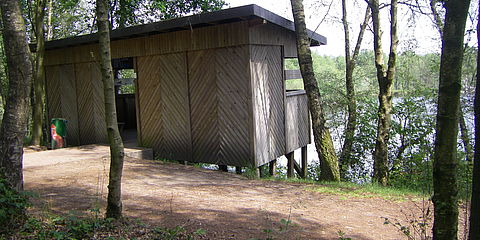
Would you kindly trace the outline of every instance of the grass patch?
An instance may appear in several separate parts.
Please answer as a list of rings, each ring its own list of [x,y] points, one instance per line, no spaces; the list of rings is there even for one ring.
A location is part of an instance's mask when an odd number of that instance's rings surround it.
[[[358,184],[347,182],[323,182],[305,188],[309,190],[322,193],[337,195],[341,195],[347,197],[372,198],[382,198],[388,200],[397,201],[418,200],[429,197],[419,192],[407,189],[400,189],[392,187],[387,187],[381,186],[377,184]]]
[[[297,183],[303,183],[307,184],[304,188],[307,190],[321,193],[341,196],[343,200],[354,197],[363,198],[380,198],[393,201],[403,201],[427,199],[431,196],[421,192],[409,189],[391,187],[391,186],[384,187],[377,184],[359,184],[348,182],[321,182],[305,179],[281,179],[269,178],[266,180],[283,181]]]
[[[303,80],[301,79],[289,79],[291,80],[286,80],[286,88],[287,90],[294,89],[304,89]]]

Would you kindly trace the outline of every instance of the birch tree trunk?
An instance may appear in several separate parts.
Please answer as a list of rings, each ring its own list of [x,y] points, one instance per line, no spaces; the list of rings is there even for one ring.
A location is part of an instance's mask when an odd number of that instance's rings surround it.
[[[109,177],[108,194],[106,216],[108,218],[114,218],[118,219],[122,217],[121,183],[123,167],[124,153],[124,146],[118,128],[115,101],[114,82],[111,61],[109,29],[108,14],[108,0],[97,0],[97,18],[100,49],[100,62],[102,78],[104,90],[105,107],[106,123],[111,157]]]
[[[53,12],[53,0],[48,0],[48,7],[47,24],[47,41],[52,40],[53,36],[52,16]]]
[[[292,9],[293,13],[296,32],[298,59],[305,89],[307,94],[309,109],[311,114],[315,146],[316,146],[320,162],[321,172],[320,179],[327,181],[340,181],[340,176],[337,158],[329,131],[325,125],[324,113],[321,104],[321,97],[319,91],[318,84],[314,75],[310,47],[310,40],[309,40],[306,28],[304,10],[302,0],[291,0]]]
[[[445,1],[444,6],[446,10],[444,29],[443,29],[439,84],[435,142],[434,153],[433,176],[434,194],[432,199],[434,206],[434,214],[433,239],[457,239],[458,223],[458,196],[457,175],[458,159],[456,154],[457,150],[458,123],[461,83],[461,75],[463,55],[463,46],[465,26],[470,0],[459,0],[457,1]]]
[[[379,103],[377,133],[375,149],[373,154],[374,164],[374,170],[373,181],[385,186],[388,182],[388,148],[389,134],[391,126],[392,96],[393,83],[395,76],[395,72],[398,40],[397,33],[397,0],[391,0],[390,9],[390,50],[389,54],[388,65],[386,66],[383,59],[382,40],[382,34],[380,16],[379,0],[371,0],[369,3],[372,13],[374,40],[375,62],[377,73],[377,78],[379,86],[379,93],[378,97]]]
[[[350,32],[347,19],[347,13],[346,0],[342,0],[342,21],[344,29],[345,43],[345,56],[346,70],[345,77],[346,89],[347,103],[348,117],[344,135],[345,137],[339,160],[341,177],[343,177],[344,173],[348,170],[349,163],[350,161],[356,126],[357,121],[355,89],[353,74],[355,68],[357,56],[358,56],[366,27],[370,18],[369,8],[366,9],[364,20],[361,26],[353,54],[351,54],[350,45]]]
[[[22,170],[23,148],[23,141],[26,131],[28,119],[30,103],[30,96],[32,72],[32,64],[30,60],[30,54],[27,42],[26,33],[24,22],[19,5],[19,1],[1,0],[0,4],[3,26],[3,38],[8,67],[9,85],[8,95],[4,114],[0,129],[0,176],[5,177],[8,183],[15,189],[19,191],[23,190],[23,174]]]
[[[45,44],[44,21],[45,10],[46,0],[37,0],[36,3],[35,19],[35,23],[36,47],[35,63],[34,94],[34,104],[32,113],[33,117],[32,140],[32,145],[40,145],[42,137],[42,130],[44,114],[45,94],[45,77],[44,62]]]

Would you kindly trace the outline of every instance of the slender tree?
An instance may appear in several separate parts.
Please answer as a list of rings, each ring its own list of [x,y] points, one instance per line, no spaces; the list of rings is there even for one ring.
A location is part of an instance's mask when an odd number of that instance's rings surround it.
[[[477,70],[475,94],[474,103],[475,141],[474,150],[474,163],[472,181],[472,191],[470,211],[470,219],[469,236],[469,240],[480,239],[480,54],[477,53]],[[480,39],[480,18],[477,24],[477,39]],[[480,49],[480,41],[478,41],[478,49]],[[479,11],[480,9],[480,3],[479,5]]]
[[[291,0],[292,9],[293,13],[296,32],[298,59],[303,80],[305,90],[307,94],[309,109],[311,114],[315,146],[316,146],[320,161],[321,173],[320,180],[336,181],[340,181],[340,176],[337,158],[329,130],[325,127],[325,121],[323,109],[321,103],[321,97],[313,69],[310,47],[310,40],[309,40],[306,28],[304,10],[302,0]]]
[[[433,179],[434,189],[433,201],[434,209],[433,239],[457,239],[458,223],[458,196],[457,175],[458,159],[456,154],[457,148],[458,122],[461,85],[461,75],[463,55],[463,45],[466,20],[470,1],[468,0],[458,0],[456,1],[445,1],[444,6],[446,10],[445,21],[443,31],[439,82],[436,131],[434,149]]]
[[[465,120],[465,116],[463,112],[463,108],[462,105],[459,109],[459,113],[458,118],[459,118],[460,138],[461,138],[466,156],[466,160],[470,162],[473,160],[473,152],[471,143],[469,130],[466,124]],[[432,12],[434,24],[439,34],[441,39],[443,35],[443,29],[444,23],[442,18],[437,8],[438,2],[437,0],[430,0],[430,8]],[[468,45],[464,43],[464,53],[468,50]],[[462,102],[459,103],[462,104]]]
[[[114,82],[111,63],[110,42],[109,30],[108,11],[108,0],[97,0],[96,3],[97,7],[96,11],[97,17],[99,42],[100,48],[100,64],[104,91],[106,123],[111,157],[109,177],[108,194],[106,216],[108,218],[122,218],[121,184],[124,158],[124,149],[123,142],[118,129],[115,101]]]
[[[44,20],[45,12],[46,0],[36,0],[35,21],[35,28],[36,44],[35,67],[34,90],[34,104],[32,113],[33,117],[32,142],[33,145],[40,145],[42,137],[42,130],[44,114],[45,96],[45,77],[44,64],[45,42]]]
[[[375,149],[373,154],[374,162],[374,171],[373,180],[382,185],[387,185],[388,181],[388,148],[389,134],[391,126],[392,97],[393,82],[395,77],[395,73],[397,54],[398,37],[397,34],[397,0],[391,0],[390,7],[390,50],[388,58],[388,65],[385,64],[383,59],[382,40],[382,34],[380,16],[380,8],[378,0],[370,0],[369,4],[372,14],[374,40],[375,62],[377,73],[377,79],[379,86],[379,92],[378,97],[379,103],[377,129],[377,133]]]
[[[28,46],[24,21],[20,10],[19,1],[1,0],[0,5],[2,17],[3,29],[3,38],[8,68],[9,86],[7,102],[0,129],[0,176],[5,177],[8,183],[15,189],[19,191],[23,190],[23,176],[22,169],[23,147],[23,140],[26,132],[30,103],[30,95],[32,72],[32,65],[30,59],[30,52]]]
[[[345,138],[340,155],[339,162],[341,166],[340,168],[341,176],[348,169],[347,166],[350,160],[357,120],[357,111],[356,106],[355,87],[353,78],[353,74],[356,64],[356,60],[358,56],[366,27],[368,24],[370,17],[370,12],[368,6],[366,10],[364,19],[361,25],[357,40],[352,55],[350,44],[350,32],[347,17],[347,0],[342,0],[342,21],[344,29],[345,43],[345,64],[346,62],[345,75],[346,90],[347,104],[348,116],[346,128],[344,134]]]

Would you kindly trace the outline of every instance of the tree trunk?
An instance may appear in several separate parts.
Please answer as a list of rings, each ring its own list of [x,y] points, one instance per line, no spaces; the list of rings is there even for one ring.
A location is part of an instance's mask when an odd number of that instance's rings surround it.
[[[0,173],[14,189],[19,191],[23,190],[23,176],[22,169],[23,147],[23,140],[26,132],[30,103],[30,95],[32,72],[32,64],[30,60],[30,54],[27,42],[26,33],[24,22],[19,5],[19,1],[1,0],[0,5],[2,15],[3,29],[3,38],[7,60],[9,83],[8,97],[2,123],[0,129]]]
[[[45,76],[44,63],[45,45],[44,22],[46,0],[37,0],[36,6],[35,17],[35,32],[37,44],[35,60],[35,64],[34,93],[34,104],[32,113],[33,117],[32,140],[32,145],[40,145],[42,137],[42,128],[44,115],[45,93]]]
[[[339,160],[341,177],[343,177],[349,166],[354,139],[354,137],[356,126],[356,119],[357,115],[356,110],[356,103],[355,90],[353,78],[353,73],[363,37],[366,27],[370,18],[369,9],[367,8],[365,13],[364,22],[362,23],[353,54],[350,53],[350,36],[347,18],[346,0],[342,0],[342,21],[344,29],[345,41],[345,52],[346,72],[345,76],[347,104],[348,116],[346,128],[344,134],[345,137]]]
[[[471,200],[470,213],[469,240],[480,239],[480,54],[477,53],[477,75],[475,92],[474,105],[475,138],[474,153],[474,162],[472,178],[472,193]],[[477,39],[480,39],[480,18],[477,24]],[[480,49],[480,41],[478,41],[478,49]],[[480,9],[480,3],[479,5],[479,11]]]
[[[375,149],[373,154],[374,164],[374,170],[373,181],[385,186],[388,182],[388,148],[389,134],[391,126],[392,96],[393,81],[395,76],[396,58],[396,49],[398,44],[397,29],[397,0],[392,0],[390,7],[390,16],[391,20],[390,29],[390,49],[388,63],[386,67],[383,59],[382,40],[382,33],[380,25],[380,10],[378,0],[371,0],[370,5],[372,15],[374,39],[375,63],[377,71],[377,78],[379,86],[379,96],[378,94],[379,104],[377,129],[377,133]]]
[[[47,39],[48,41],[53,39],[53,28],[52,23],[53,5],[53,0],[48,0],[48,8],[47,25]]]
[[[321,97],[319,91],[318,84],[315,77],[312,65],[312,61],[310,49],[310,43],[306,28],[304,12],[302,0],[291,0],[296,32],[298,59],[302,76],[303,77],[304,87],[307,94],[309,109],[311,114],[314,138],[315,143],[319,157],[321,169],[321,175],[319,179],[329,181],[340,181],[340,176],[338,164],[338,160],[333,147],[333,143],[328,129],[326,128],[323,110],[321,104]]]
[[[458,159],[456,154],[457,148],[458,122],[458,118],[461,84],[461,75],[463,55],[463,45],[465,26],[470,0],[459,0],[457,1],[446,1],[444,5],[446,9],[445,22],[442,39],[442,47],[440,69],[436,131],[434,153],[433,175],[434,193],[433,197],[434,211],[433,239],[457,239],[458,221],[458,196],[457,175]]]
[[[459,121],[460,133],[460,137],[462,140],[463,145],[466,156],[466,160],[470,163],[473,159],[473,153],[468,129],[466,125],[465,119],[462,108],[461,106],[459,109]]]
[[[114,81],[111,63],[109,28],[108,15],[108,0],[97,0],[97,17],[100,52],[100,63],[104,90],[105,108],[106,122],[108,137],[110,145],[111,160],[110,167],[106,216],[108,218],[115,218],[117,219],[122,217],[121,184],[122,173],[123,169],[124,151],[123,143],[118,128],[115,103]]]

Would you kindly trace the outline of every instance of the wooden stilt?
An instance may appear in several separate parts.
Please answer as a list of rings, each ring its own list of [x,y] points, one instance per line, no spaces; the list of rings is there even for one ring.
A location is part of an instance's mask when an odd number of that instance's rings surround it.
[[[242,174],[242,167],[238,166],[236,166],[235,169],[236,174]]]
[[[272,160],[269,164],[269,172],[270,176],[275,177],[276,173],[276,166],[277,160],[275,159],[276,160]]]
[[[305,146],[301,148],[301,171],[300,175],[302,178],[306,178],[308,173],[307,155],[307,146]]]
[[[290,178],[294,177],[294,152],[292,152],[287,154],[286,153],[286,157],[288,161],[287,166],[287,177]]]
[[[259,178],[261,178],[261,174],[260,167],[256,167],[258,168],[255,168],[256,173],[256,177]]]
[[[220,171],[227,172],[228,172],[228,166],[226,165],[218,165]]]
[[[265,176],[265,174],[263,168],[263,166],[260,166],[256,169],[258,169],[260,179],[261,178]]]

